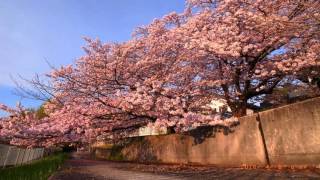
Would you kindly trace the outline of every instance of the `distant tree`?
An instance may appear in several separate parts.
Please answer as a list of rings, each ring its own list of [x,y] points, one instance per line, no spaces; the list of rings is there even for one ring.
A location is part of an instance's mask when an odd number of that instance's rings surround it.
[[[43,105],[41,105],[38,109],[37,107],[36,113],[35,111],[37,119],[42,119],[48,116],[46,112],[45,113],[45,109]]]

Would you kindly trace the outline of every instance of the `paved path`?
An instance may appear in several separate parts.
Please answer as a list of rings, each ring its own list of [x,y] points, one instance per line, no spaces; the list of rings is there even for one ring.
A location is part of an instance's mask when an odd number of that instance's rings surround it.
[[[320,179],[320,169],[296,170],[282,170],[252,169],[230,168],[206,167],[176,166],[170,165],[148,165],[132,163],[122,163],[106,161],[101,161],[91,160],[81,157],[75,157],[75,158],[68,160],[63,168],[53,176],[49,180],[88,180],[86,179],[95,180],[177,180],[181,179],[194,180],[228,179],[302,179]]]

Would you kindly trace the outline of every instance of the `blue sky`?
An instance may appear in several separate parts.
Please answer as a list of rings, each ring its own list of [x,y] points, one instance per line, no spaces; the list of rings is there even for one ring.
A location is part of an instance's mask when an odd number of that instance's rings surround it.
[[[182,12],[184,7],[184,0],[78,0],[0,0],[0,102],[13,106],[21,99],[11,93],[14,85],[9,75],[16,77],[19,74],[26,78],[31,78],[34,73],[42,74],[48,72],[49,68],[46,63],[46,59],[53,65],[58,66],[72,63],[83,54],[81,47],[85,45],[82,37],[100,38],[103,42],[116,41],[124,41],[130,39],[131,34],[136,27],[150,23],[154,18],[158,18],[172,11]],[[26,100],[22,100],[22,103],[29,107],[39,106],[40,102]]]

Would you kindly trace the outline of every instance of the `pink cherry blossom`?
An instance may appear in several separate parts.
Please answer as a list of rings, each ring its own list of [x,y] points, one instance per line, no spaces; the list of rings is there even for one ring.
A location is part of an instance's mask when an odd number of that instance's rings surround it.
[[[48,117],[37,120],[32,113],[28,113],[20,107],[14,110],[0,104],[0,108],[12,114],[0,121],[0,136],[16,145],[35,146],[50,146],[74,143],[85,144],[102,137],[115,137],[119,134],[125,135],[142,126],[171,127],[178,132],[183,132],[202,126],[230,126],[237,122],[237,117],[245,115],[249,100],[264,94],[269,94],[284,80],[297,78],[308,69],[319,67],[320,41],[319,27],[320,17],[320,2],[316,0],[275,0],[271,1],[261,0],[188,0],[185,11],[181,14],[171,13],[135,31],[131,40],[121,43],[105,43],[87,38],[88,44],[84,49],[86,54],[78,59],[74,64],[52,70],[48,75],[53,85],[54,94],[45,107]],[[215,98],[225,100],[232,112],[232,117],[204,109]],[[319,72],[313,71],[312,76],[319,76]]]

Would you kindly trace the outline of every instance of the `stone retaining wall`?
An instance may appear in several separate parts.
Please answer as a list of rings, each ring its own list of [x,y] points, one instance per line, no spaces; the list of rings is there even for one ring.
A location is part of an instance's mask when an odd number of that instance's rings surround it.
[[[197,137],[176,134],[156,136],[151,136],[130,138],[126,146],[107,150],[96,148],[96,157],[109,159],[148,162],[172,163],[185,164],[189,163],[192,164],[232,166],[250,165],[255,166],[278,165],[290,166],[295,165],[320,166],[320,98],[313,99],[282,107],[247,116],[240,119],[240,124],[230,132],[220,128],[214,135],[206,138],[201,142],[197,142]]]
[[[265,140],[267,152],[270,160],[270,164],[300,165],[320,165],[320,98],[317,98],[267,111],[259,113]]]

